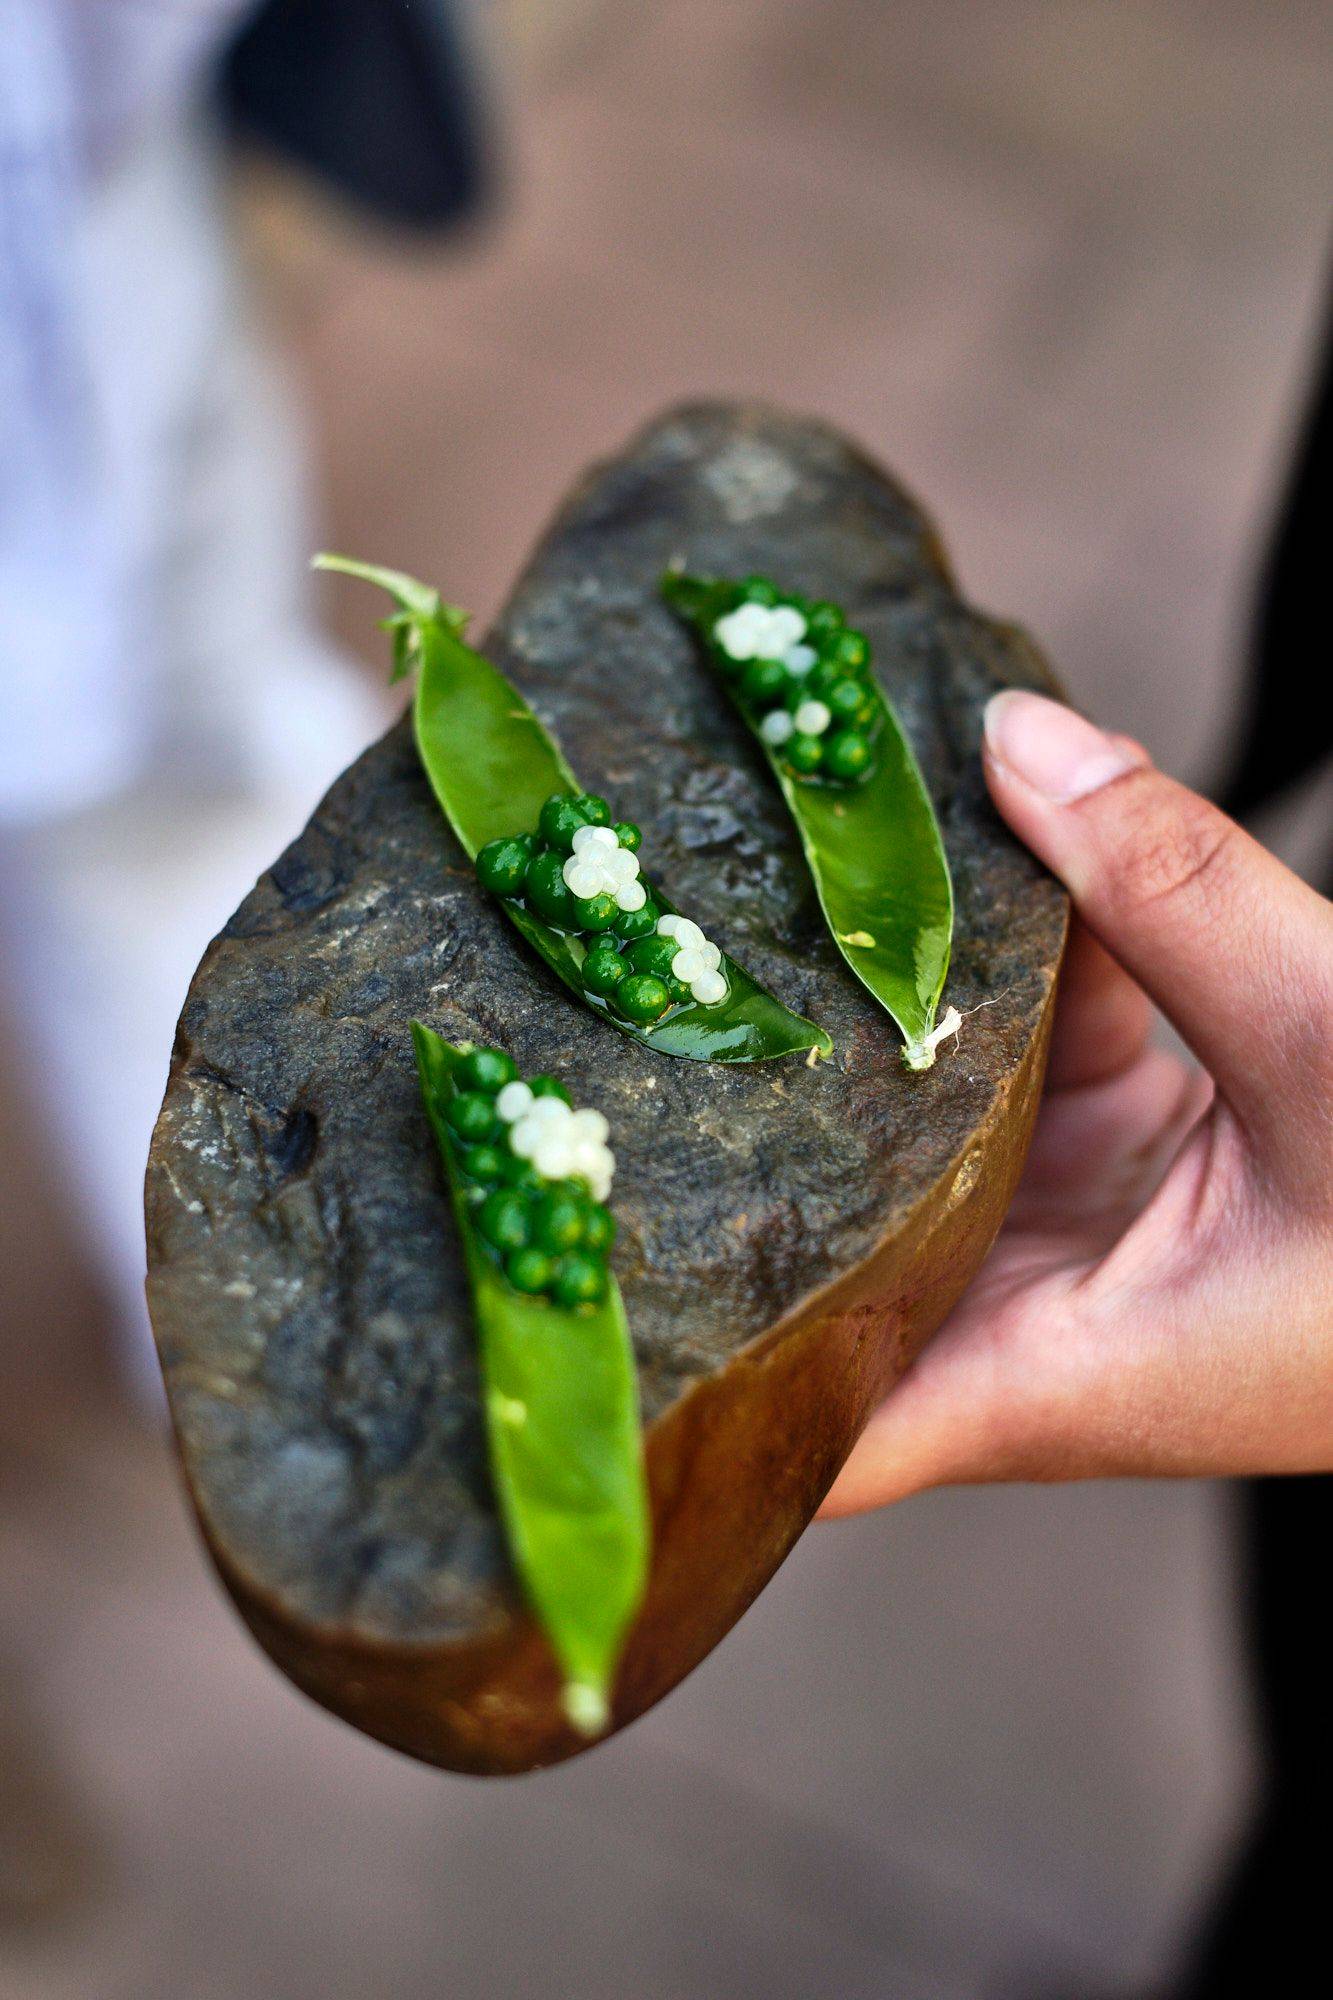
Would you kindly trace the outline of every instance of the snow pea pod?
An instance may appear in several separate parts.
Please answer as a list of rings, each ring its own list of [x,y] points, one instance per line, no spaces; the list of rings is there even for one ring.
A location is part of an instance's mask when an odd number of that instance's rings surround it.
[[[563,1672],[565,1712],[581,1734],[598,1735],[609,1725],[611,1684],[626,1632],[642,1599],[649,1567],[650,1525],[637,1401],[636,1369],[621,1297],[613,1277],[606,1277],[600,1298],[570,1307],[516,1290],[478,1220],[487,1205],[469,1167],[477,1149],[460,1147],[457,1104],[463,1094],[473,1102],[481,1093],[467,1087],[470,1050],[451,1045],[421,1022],[411,1028],[426,1110],[436,1138],[462,1242],[474,1308],[491,1468],[509,1547],[526,1596]]]
[[[512,684],[487,660],[464,643],[467,614],[443,603],[436,591],[401,573],[330,555],[320,555],[315,566],[359,577],[387,589],[399,607],[385,623],[394,640],[394,680],[416,669],[414,728],[419,755],[438,802],[468,856],[475,861],[482,848],[536,828],[546,803],[557,793],[586,798],[558,746]],[[506,897],[501,907],[555,973],[590,1007],[621,1032],[664,1055],[708,1061],[756,1061],[807,1051],[828,1057],[833,1047],[826,1031],[786,1008],[733,960],[721,957],[726,996],[707,1005],[687,997],[656,1021],[627,1020],[605,996],[590,990],[583,976],[584,962],[597,941],[545,920],[530,903]],[[653,902],[666,915],[679,914],[658,889],[651,888]]]
[[[849,967],[896,1022],[904,1037],[904,1062],[913,1071],[931,1067],[939,1042],[962,1024],[952,1007],[937,1025],[936,1017],[949,965],[954,919],[953,885],[936,815],[916,758],[890,702],[874,679],[864,636],[848,629],[838,607],[781,594],[768,579],[706,581],[672,571],[662,581],[663,596],[694,632],[764,751],[796,824],[830,931]]]

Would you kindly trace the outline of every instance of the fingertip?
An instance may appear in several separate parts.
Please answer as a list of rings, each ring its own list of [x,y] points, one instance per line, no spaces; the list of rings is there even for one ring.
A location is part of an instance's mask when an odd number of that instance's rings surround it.
[[[1071,805],[1147,761],[1145,752],[1129,738],[1109,735],[1066,704],[1026,689],[1006,689],[992,696],[986,707],[984,725],[986,756],[999,775],[1007,775],[1051,805]]]

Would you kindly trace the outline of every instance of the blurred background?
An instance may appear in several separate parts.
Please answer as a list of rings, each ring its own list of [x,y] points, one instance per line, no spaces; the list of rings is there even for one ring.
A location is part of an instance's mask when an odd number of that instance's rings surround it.
[[[328,544],[412,570],[488,617],[565,488],[667,401],[702,394],[761,395],[830,417],[896,470],[936,512],[968,594],[1033,629],[1079,703],[1206,788],[1235,753],[1255,589],[1319,354],[1333,157],[1333,16],[1313,0],[589,0],[272,0],[264,7],[0,0],[0,1993],[10,2000],[362,2000],[362,1995],[947,2000],[1141,2000],[1171,1992],[1254,1805],[1257,1764],[1238,1592],[1233,1494],[1197,1484],[931,1494],[878,1519],[814,1530],[725,1647],[636,1729],[566,1771],[492,1787],[415,1768],[307,1706],[243,1636],[196,1547],[165,1439],[142,1315],[139,1183],[180,999],[204,943],[391,709],[364,598],[308,586],[307,553]],[[1313,872],[1333,811],[1327,768],[1261,828],[1286,858]]]

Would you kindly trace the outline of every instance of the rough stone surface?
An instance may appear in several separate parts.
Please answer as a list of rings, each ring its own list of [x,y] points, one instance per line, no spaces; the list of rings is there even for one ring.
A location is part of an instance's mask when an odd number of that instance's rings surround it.
[[[654,1056],[581,1010],[486,899],[433,804],[403,724],[358,760],[211,946],[190,989],[148,1175],[150,1296],[187,1475],[211,1544],[282,1620],[353,1634],[358,1644],[451,1644],[503,1632],[518,1608],[488,1486],[463,1269],[417,1089],[407,1022],[418,1015],[447,1036],[507,1045],[525,1071],[554,1070],[610,1117],[617,1156],[618,1272],[629,1310],[649,1423],[817,1289],[858,1267],[963,1153],[1039,1032],[1063,936],[1064,899],[999,825],[986,799],[977,755],[982,704],[997,685],[1043,683],[1041,662],[1021,634],[981,617],[956,596],[930,527],[908,497],[830,431],[767,410],[713,406],[671,413],[577,491],[522,580],[486,649],[533,701],[586,783],[644,826],[646,867],[737,959],[835,1038],[833,1063],[708,1067]],[[937,799],[955,876],[959,923],[947,1000],[976,1012],[930,1074],[906,1075],[895,1029],[850,975],[826,935],[785,808],[753,745],[655,590],[673,555],[701,573],[768,572],[795,589],[836,597],[865,632]]]

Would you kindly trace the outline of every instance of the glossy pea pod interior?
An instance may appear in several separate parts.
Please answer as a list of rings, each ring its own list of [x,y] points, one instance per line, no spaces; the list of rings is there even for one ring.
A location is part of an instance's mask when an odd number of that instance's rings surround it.
[[[515,1290],[476,1225],[476,1210],[447,1115],[466,1052],[419,1022],[412,1023],[412,1034],[426,1110],[437,1142],[464,1252],[474,1311],[491,1468],[510,1551],[526,1596],[552,1647],[565,1679],[565,1708],[571,1722],[583,1735],[598,1735],[609,1723],[611,1688],[625,1636],[643,1596],[649,1567],[650,1529],[634,1359],[621,1295],[612,1276],[597,1302],[568,1308]]]
[[[386,623],[395,641],[395,679],[415,669],[414,729],[419,755],[438,802],[470,859],[494,839],[536,828],[544,803],[555,792],[582,793],[583,789],[554,741],[513,685],[492,664],[463,642],[468,615],[443,603],[436,591],[404,574],[337,556],[320,555],[315,566],[363,578],[389,591],[399,608]],[[628,1021],[585,985],[581,970],[589,948],[582,938],[554,927],[520,902],[505,900],[500,906],[551,968],[583,1002],[626,1035],[665,1055],[707,1061],[753,1061],[812,1051],[820,1057],[832,1054],[832,1040],[822,1028],[788,1009],[729,957],[722,957],[728,996],[714,1005],[685,1003],[654,1023]],[[671,901],[653,884],[651,894],[663,912],[677,914]]]
[[[904,1036],[904,1063],[912,1070],[930,1068],[941,1036],[956,1031],[959,1017],[951,1010],[938,1028],[936,1018],[950,960],[954,921],[953,885],[938,822],[922,773],[900,722],[881,687],[885,713],[876,738],[874,764],[853,783],[834,785],[800,779],[786,768],[781,753],[753,729],[795,821],[829,929],[849,967],[895,1021]],[[746,584],[669,572],[662,582],[663,596],[714,658],[716,622],[745,600]],[[733,702],[753,728],[752,719],[729,682]]]

